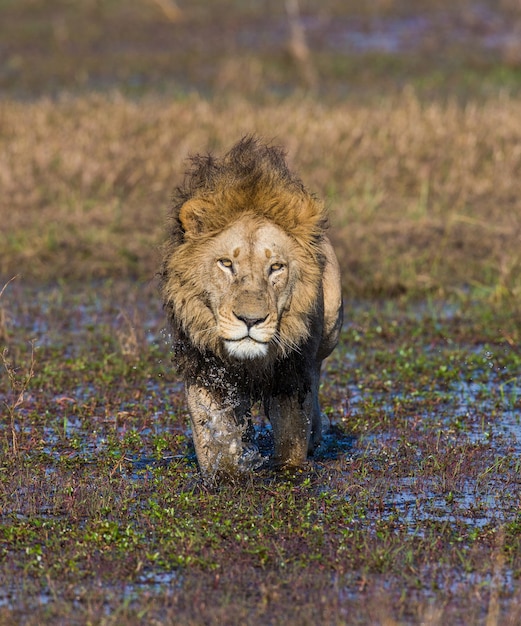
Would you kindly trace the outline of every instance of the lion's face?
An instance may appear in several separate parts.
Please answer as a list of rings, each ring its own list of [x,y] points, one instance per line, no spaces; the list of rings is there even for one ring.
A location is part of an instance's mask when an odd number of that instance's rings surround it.
[[[250,219],[241,220],[216,236],[211,243],[209,277],[209,291],[210,305],[216,321],[216,332],[221,339],[227,354],[239,359],[249,359],[267,356],[270,343],[282,342],[278,333],[280,320],[288,306],[296,275],[294,245],[291,239],[277,226],[266,221]]]
[[[198,234],[190,235],[169,260],[169,277],[165,291],[167,302],[172,308],[175,317],[193,344],[204,351],[209,349],[223,358],[269,360],[296,350],[309,335],[309,317],[313,310],[321,279],[321,269],[315,258],[311,259],[309,253],[279,226],[264,218],[247,213],[217,234],[201,238]]]

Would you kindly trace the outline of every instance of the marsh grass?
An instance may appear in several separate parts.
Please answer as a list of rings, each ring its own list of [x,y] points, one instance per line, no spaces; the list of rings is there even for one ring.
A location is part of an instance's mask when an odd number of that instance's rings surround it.
[[[185,404],[163,333],[163,315],[153,286],[127,282],[98,282],[97,290],[64,286],[36,289],[16,280],[5,289],[1,306],[8,312],[9,366],[21,378],[32,372],[24,400],[13,414],[17,435],[17,454],[13,454],[9,419],[2,422],[0,465],[0,623],[41,623],[332,624],[515,624],[519,619],[520,526],[518,502],[521,440],[519,421],[521,393],[517,374],[521,366],[519,314],[502,304],[416,305],[408,301],[380,304],[348,305],[341,345],[329,362],[321,391],[323,407],[335,429],[316,458],[294,475],[264,471],[210,490],[200,482],[187,425]],[[0,383],[1,402],[12,399],[12,386],[4,376]],[[26,338],[35,337],[33,362]]]

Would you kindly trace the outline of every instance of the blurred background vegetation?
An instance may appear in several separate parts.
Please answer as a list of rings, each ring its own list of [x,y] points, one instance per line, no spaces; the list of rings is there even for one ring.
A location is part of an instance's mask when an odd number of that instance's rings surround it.
[[[35,281],[113,277],[154,278],[169,200],[173,188],[181,181],[188,153],[225,150],[243,134],[254,132],[287,148],[289,160],[312,190],[324,198],[332,211],[333,237],[343,266],[346,291],[357,296],[412,294],[484,293],[494,298],[521,297],[521,102],[521,2],[517,0],[376,0],[367,3],[333,0],[35,0],[0,0],[0,275],[7,280],[16,273]]]
[[[74,91],[119,89],[131,94],[144,94],[152,90],[175,95],[196,92],[207,95],[233,90],[258,96],[287,95],[298,88],[316,88],[322,97],[343,98],[399,89],[408,84],[428,95],[487,95],[502,87],[517,91],[521,82],[521,2],[517,0],[374,0],[367,2],[344,0],[132,0],[0,0],[0,90],[18,97],[56,94],[64,89]]]

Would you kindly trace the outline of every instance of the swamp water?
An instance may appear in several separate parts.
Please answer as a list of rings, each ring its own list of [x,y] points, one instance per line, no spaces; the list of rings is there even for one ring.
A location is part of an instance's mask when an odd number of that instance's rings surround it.
[[[115,586],[129,603],[136,603],[141,593],[155,595],[183,587],[189,563],[205,562],[205,552],[197,553],[198,525],[205,526],[209,495],[201,490],[182,389],[171,365],[162,312],[154,291],[106,286],[88,293],[33,292],[14,287],[1,303],[7,313],[5,362],[0,395],[4,413],[0,425],[3,442],[1,523],[3,530],[2,550],[8,569],[0,573],[0,607],[42,606],[55,600],[56,590],[36,583],[48,562],[58,536],[68,528],[76,543],[65,550],[70,565],[55,563],[53,568],[65,567],[71,588],[79,586],[73,571],[96,572],[89,555],[115,550],[140,551],[134,575],[118,574],[112,583],[104,583],[107,593]],[[306,494],[314,534],[319,530],[338,556],[361,549],[349,546],[350,536],[400,549],[440,541],[440,555],[457,553],[461,564],[436,565],[432,575],[428,559],[417,566],[420,587],[431,581],[420,595],[426,601],[436,595],[430,583],[446,591],[492,584],[493,572],[475,565],[476,555],[492,543],[498,529],[514,546],[520,521],[521,418],[520,347],[511,340],[516,322],[499,321],[494,329],[492,317],[443,306],[392,305],[347,307],[342,342],[325,367],[321,391],[322,408],[333,426],[312,462],[295,476],[280,476],[267,469],[253,474],[245,487],[250,498],[260,497],[253,523],[261,526],[274,516],[263,499],[269,494],[270,507],[284,507],[289,494]],[[514,594],[519,557],[515,556],[501,570],[502,591]],[[401,576],[390,562],[373,570],[361,557],[354,569],[370,573],[382,568],[391,582]],[[262,448],[270,450],[270,429],[259,416],[256,431]],[[338,597],[352,597],[351,576],[345,573]],[[269,541],[259,536],[255,554],[270,553]],[[163,520],[171,520],[159,535],[149,533],[148,519],[162,528]],[[226,516],[232,513],[227,504],[219,514],[219,527],[227,529]],[[188,509],[192,498],[205,501],[200,511]],[[171,554],[176,535],[184,547]]]

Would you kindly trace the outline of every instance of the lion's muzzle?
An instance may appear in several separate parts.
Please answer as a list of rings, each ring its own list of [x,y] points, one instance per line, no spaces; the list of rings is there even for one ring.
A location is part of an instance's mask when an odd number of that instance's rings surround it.
[[[250,311],[249,313],[232,311],[232,315],[230,316],[226,325],[227,331],[224,337],[224,344],[228,354],[239,359],[246,359],[261,358],[267,355],[268,349],[268,345],[273,336],[274,329],[268,320],[269,314],[261,314],[258,312]]]

